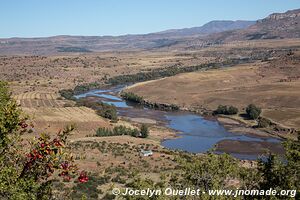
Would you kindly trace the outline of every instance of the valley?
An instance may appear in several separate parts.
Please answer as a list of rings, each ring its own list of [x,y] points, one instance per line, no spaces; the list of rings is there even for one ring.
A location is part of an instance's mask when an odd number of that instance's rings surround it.
[[[27,116],[15,125],[25,126],[18,137],[27,141],[44,134],[49,134],[49,139],[66,132],[64,128],[70,125],[75,128],[62,146],[66,148],[79,169],[86,171],[90,181],[82,184],[61,178],[57,173],[53,175],[54,194],[69,199],[116,199],[111,193],[113,188],[156,188],[193,186],[207,189],[208,185],[214,188],[259,188],[265,178],[261,171],[268,161],[273,162],[271,154],[278,156],[278,160],[293,159],[290,155],[290,150],[299,146],[300,117],[300,46],[299,9],[280,14],[273,14],[261,20],[255,21],[212,21],[200,27],[177,29],[141,35],[105,36],[57,36],[41,38],[0,38],[0,90],[5,91],[7,82],[12,101],[17,103],[22,117]],[[294,159],[285,168],[281,164],[281,173],[289,173],[288,178],[298,184],[294,177]],[[31,143],[21,143],[22,151],[27,152]],[[6,95],[3,91],[3,103]],[[158,199],[170,199],[164,196]]]

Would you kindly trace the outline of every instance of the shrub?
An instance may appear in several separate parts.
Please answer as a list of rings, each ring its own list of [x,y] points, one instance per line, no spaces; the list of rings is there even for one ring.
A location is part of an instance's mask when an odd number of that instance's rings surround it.
[[[249,104],[246,109],[246,112],[249,118],[252,119],[256,119],[260,116],[261,112],[261,110],[258,106],[257,108],[254,104]]]
[[[40,134],[39,138],[34,138],[29,144],[28,148],[24,148],[24,143],[21,139],[22,134],[26,133],[33,125],[27,123],[25,119],[21,117],[21,111],[14,100],[10,98],[10,95],[8,91],[7,84],[0,81],[0,170],[0,199],[51,199],[52,193],[53,174],[57,174],[66,181],[69,181],[77,171],[77,168],[71,155],[68,154],[66,146],[67,137],[73,129],[73,126],[66,127],[63,131],[59,132],[56,137],[52,137],[48,134]],[[81,174],[80,177],[81,177],[80,181],[87,181],[87,176]]]
[[[102,102],[91,102],[87,100],[83,99],[76,102],[76,106],[84,106],[97,110],[96,112],[98,115],[111,120],[116,121],[117,121],[118,117],[117,114],[117,110],[115,106],[113,105]]]
[[[64,90],[60,90],[59,93],[60,95],[66,99],[71,100],[75,100],[74,93],[72,89],[62,89]]]
[[[268,119],[261,117],[259,117],[258,123],[258,127],[261,128],[266,128],[272,125],[272,122]]]
[[[105,103],[100,103],[101,107],[101,108],[96,111],[97,114],[105,118],[110,119],[114,121],[117,121],[117,111],[115,106],[114,105],[110,105]]]
[[[137,95],[131,92],[123,92],[121,95],[122,98],[128,101],[134,102],[140,104],[144,102],[144,101],[143,97]]]
[[[141,137],[143,138],[147,138],[149,134],[148,126],[144,124],[142,124],[141,129]]]
[[[229,106],[228,110],[227,111],[228,115],[233,115],[238,113],[238,108],[237,108],[233,106]]]
[[[225,105],[219,105],[217,109],[212,113],[215,114],[220,114],[229,115],[233,115],[238,113],[238,108],[237,108],[233,106],[229,106],[229,107]]]

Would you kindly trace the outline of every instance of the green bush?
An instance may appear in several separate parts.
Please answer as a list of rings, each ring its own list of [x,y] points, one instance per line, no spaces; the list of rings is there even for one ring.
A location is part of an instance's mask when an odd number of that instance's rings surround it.
[[[143,138],[147,138],[149,134],[148,126],[144,124],[142,124],[141,129],[141,137]]]
[[[62,89],[64,90],[60,90],[59,93],[60,95],[66,99],[71,100],[75,100],[77,99],[73,96],[75,95],[73,90],[71,89]]]
[[[102,102],[92,102],[85,99],[81,99],[76,102],[76,106],[85,106],[94,109],[98,115],[111,120],[116,121],[118,120],[117,111],[116,107],[113,105]]]
[[[259,117],[258,122],[258,127],[261,128],[266,128],[272,125],[272,122],[268,119],[261,117]]]
[[[218,108],[212,113],[217,114],[232,115],[233,115],[238,113],[238,108],[237,108],[233,106],[219,105]]]
[[[142,104],[144,101],[143,97],[137,95],[131,92],[122,92],[121,95],[122,98],[128,101],[134,102],[140,104]]]
[[[78,85],[73,89],[63,89],[59,91],[59,94],[66,99],[70,100],[74,100],[75,102],[76,98],[73,96],[76,95],[81,94],[90,90],[99,88],[102,86],[98,83],[94,82],[93,83]]]
[[[0,199],[20,199],[24,200],[47,199],[52,199],[53,180],[54,174],[57,174],[66,181],[70,181],[74,176],[77,170],[77,168],[67,150],[66,145],[68,134],[75,128],[72,126],[67,127],[55,137],[50,137],[50,134],[40,134],[39,137],[26,142],[25,149],[24,146],[24,141],[21,139],[23,134],[26,134],[33,126],[27,123],[26,118],[22,118],[22,112],[18,107],[14,99],[11,98],[6,83],[0,81]]]
[[[253,104],[249,104],[246,109],[246,112],[249,118],[252,119],[256,119],[260,116],[261,112],[261,108],[258,107]]]
[[[139,131],[138,129],[134,129],[124,126],[120,125],[113,128],[112,130],[107,128],[102,128],[102,127],[97,129],[96,134],[95,136],[99,137],[112,136],[125,135],[129,135],[134,137],[138,137],[140,132]]]

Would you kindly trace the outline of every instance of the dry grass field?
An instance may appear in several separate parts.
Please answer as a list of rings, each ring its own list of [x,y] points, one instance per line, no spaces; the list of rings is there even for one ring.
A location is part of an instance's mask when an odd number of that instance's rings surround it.
[[[97,115],[94,110],[90,109],[86,107],[77,107],[73,106],[74,102],[66,100],[62,100],[56,93],[46,92],[33,92],[28,92],[13,96],[20,105],[23,111],[30,116],[31,120],[34,122],[37,132],[45,132],[56,133],[67,125],[74,124],[76,128],[72,137],[84,137],[89,134],[94,134],[96,129],[100,127],[109,127],[110,123]]]
[[[0,68],[1,72],[0,77],[3,80],[9,81],[14,93],[17,94],[21,94],[25,92],[45,92],[56,92],[64,88],[72,88],[78,84],[94,82],[102,82],[111,77],[116,75],[137,73],[143,71],[148,71],[155,68],[167,67],[172,66],[180,62],[185,65],[198,64],[212,60],[212,58],[197,58],[190,54],[184,55],[178,55],[174,53],[140,52],[126,52],[121,53],[104,53],[76,55],[46,56],[0,56]]]
[[[288,126],[296,128],[300,127],[299,113],[300,103],[300,62],[299,51],[292,56],[283,55],[282,57],[266,62],[261,62],[250,64],[245,64],[229,68],[218,70],[214,70],[203,72],[197,72],[182,74],[168,78],[136,84],[126,90],[136,93],[151,102],[166,103],[173,103],[186,108],[202,109],[203,108],[211,110],[216,109],[218,105],[233,105],[241,109],[245,108],[248,104],[253,103],[263,108],[265,115],[273,120]]]

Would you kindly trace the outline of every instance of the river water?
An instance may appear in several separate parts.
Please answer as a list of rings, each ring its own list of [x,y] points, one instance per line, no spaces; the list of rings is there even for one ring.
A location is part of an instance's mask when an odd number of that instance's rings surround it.
[[[221,124],[214,120],[208,120],[200,116],[190,112],[184,112],[162,111],[150,109],[137,105],[128,103],[117,96],[120,91],[125,87],[123,86],[116,87],[113,87],[109,89],[94,90],[75,96],[77,98],[82,98],[93,97],[103,102],[115,105],[117,107],[118,115],[123,117],[132,118],[143,118],[150,119],[157,122],[162,125],[179,132],[179,137],[174,139],[170,139],[162,141],[162,145],[167,148],[185,151],[193,153],[204,153],[211,149],[219,142],[224,140],[239,141],[245,141],[255,143],[280,143],[279,139],[268,137],[261,137],[249,135],[241,133],[232,133],[226,130]],[[259,155],[255,154],[247,154],[233,153],[229,153],[238,158],[252,160],[257,159]],[[222,153],[221,151],[216,153]]]

